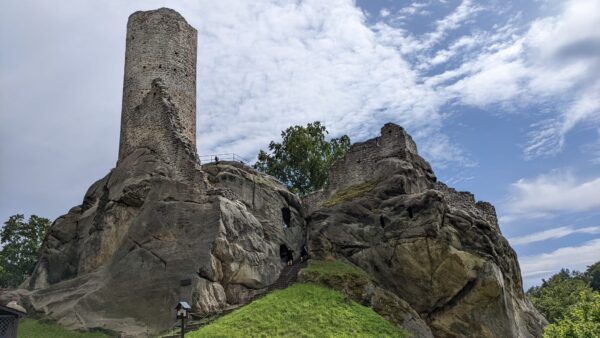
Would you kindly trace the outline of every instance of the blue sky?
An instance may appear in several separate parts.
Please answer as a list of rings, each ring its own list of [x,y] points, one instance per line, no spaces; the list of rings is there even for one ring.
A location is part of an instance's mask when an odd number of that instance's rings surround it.
[[[55,1],[9,1],[0,13],[0,219],[16,213],[34,214],[54,218],[80,203],[86,188],[113,168],[117,158],[126,19],[133,11],[168,6],[181,12],[199,32],[198,79],[198,152],[202,155],[232,151],[250,160],[287,126],[321,120],[335,137],[346,132],[355,142],[375,136],[382,125],[389,121],[404,125],[416,140],[421,154],[432,164],[439,178],[455,188],[473,192],[477,199],[490,201],[497,207],[503,233],[518,253],[526,286],[531,286],[563,267],[580,270],[600,259],[600,75],[600,0],[471,1],[309,0],[218,1]]]

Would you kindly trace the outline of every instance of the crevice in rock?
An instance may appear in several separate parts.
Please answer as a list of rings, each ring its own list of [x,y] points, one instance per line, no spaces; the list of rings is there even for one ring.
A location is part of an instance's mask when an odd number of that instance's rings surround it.
[[[167,261],[153,251],[147,248],[143,247],[143,243],[140,243],[135,240],[129,236],[128,239],[136,245],[136,247],[142,249],[146,251],[152,255],[156,258],[159,259],[164,266],[165,270],[166,269],[167,263]]]
[[[427,318],[429,321],[433,320],[435,316],[452,308],[462,301],[475,287],[478,281],[478,277],[474,277],[476,278],[471,279],[452,297],[445,303],[441,305],[437,306],[431,311],[427,314]]]
[[[432,264],[433,266],[433,260],[429,246],[429,238],[427,237],[425,237],[427,253],[430,267],[429,286],[430,291],[432,289],[433,289],[434,270]]]

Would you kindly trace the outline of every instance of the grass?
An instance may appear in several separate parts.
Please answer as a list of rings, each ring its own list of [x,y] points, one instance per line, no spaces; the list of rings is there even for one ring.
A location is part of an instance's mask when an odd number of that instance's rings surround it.
[[[355,185],[350,186],[335,193],[333,196],[323,203],[324,206],[329,207],[354,199],[354,198],[362,196],[373,189],[377,185],[378,181],[368,181],[363,183]]]
[[[96,332],[88,332],[90,333],[71,331],[67,330],[57,324],[51,323],[47,323],[32,319],[25,318],[19,322],[18,333],[17,337],[20,338],[106,338],[111,337],[102,333]]]
[[[369,308],[348,300],[340,293],[331,289],[312,284],[296,284],[286,289],[274,292],[196,331],[189,333],[185,336],[192,338],[211,337],[360,337],[409,337],[404,331],[394,326]]]

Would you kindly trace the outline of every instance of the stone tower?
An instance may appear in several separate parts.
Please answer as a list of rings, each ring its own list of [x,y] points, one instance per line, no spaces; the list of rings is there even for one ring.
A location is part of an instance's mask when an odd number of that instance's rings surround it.
[[[134,12],[129,18],[127,28],[122,110],[119,155],[119,162],[138,147],[161,148],[163,153],[172,150],[163,148],[174,136],[185,144],[187,149],[196,152],[196,78],[197,32],[180,14],[173,10],[165,8],[155,10]],[[168,118],[164,116],[151,116],[152,96],[157,100],[157,90],[161,91],[160,99],[168,106],[155,115],[171,114]]]

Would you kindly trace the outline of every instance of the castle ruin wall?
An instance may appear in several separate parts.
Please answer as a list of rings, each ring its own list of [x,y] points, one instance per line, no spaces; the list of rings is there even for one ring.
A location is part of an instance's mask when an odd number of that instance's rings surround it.
[[[184,141],[195,154],[196,148],[196,78],[197,32],[178,12],[165,8],[157,10],[133,13],[129,18],[127,28],[126,48],[119,157],[119,162],[138,147],[146,147],[154,150],[162,144],[173,141],[163,139],[165,135],[176,136]],[[157,120],[153,118],[146,118],[147,110],[139,108],[147,97],[153,94],[153,84],[159,79],[166,94],[164,98],[172,109],[170,113],[174,114],[175,125],[153,125]],[[157,132],[156,128],[171,129]],[[172,135],[174,131],[178,135]]]
[[[345,156],[341,159],[335,162],[330,172],[329,179],[329,184],[332,189],[337,190],[364,182],[375,178],[375,166],[377,162],[385,158],[394,157],[407,160],[418,154],[416,144],[403,128],[395,124],[387,123],[381,130],[381,136],[359,143],[353,144]]]

